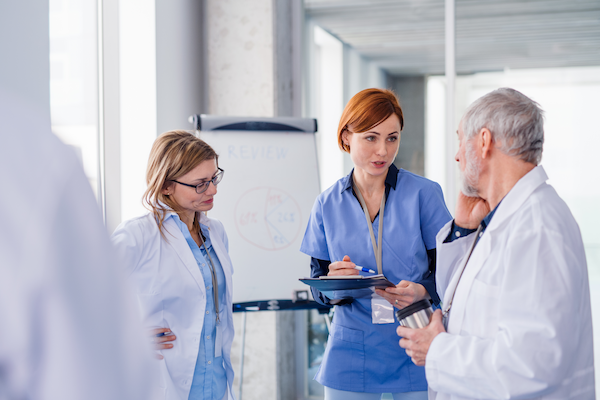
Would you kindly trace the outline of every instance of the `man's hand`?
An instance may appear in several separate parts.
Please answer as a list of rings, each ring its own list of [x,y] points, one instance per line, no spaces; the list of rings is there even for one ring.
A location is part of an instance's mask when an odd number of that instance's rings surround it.
[[[397,334],[403,338],[399,342],[400,346],[405,349],[407,354],[417,366],[425,366],[426,357],[430,346],[434,338],[439,334],[445,331],[442,321],[442,312],[438,309],[434,313],[428,326],[420,329],[414,329],[401,326],[397,327]]]
[[[455,214],[455,224],[462,228],[471,229],[476,229],[487,214],[491,211],[488,202],[482,198],[478,197],[469,197],[460,192],[459,191]]]

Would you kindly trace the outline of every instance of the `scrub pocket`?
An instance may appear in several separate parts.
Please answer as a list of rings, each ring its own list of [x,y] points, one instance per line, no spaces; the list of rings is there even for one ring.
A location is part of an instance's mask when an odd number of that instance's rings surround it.
[[[332,322],[331,329],[326,350],[321,368],[315,379],[325,386],[351,391],[364,391],[364,374],[365,364],[364,333],[363,331],[345,327]]]

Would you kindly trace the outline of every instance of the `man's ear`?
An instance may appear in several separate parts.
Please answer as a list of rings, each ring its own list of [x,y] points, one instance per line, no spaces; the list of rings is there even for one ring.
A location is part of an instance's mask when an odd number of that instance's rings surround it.
[[[481,151],[481,157],[484,158],[489,157],[490,154],[493,147],[493,140],[491,132],[486,128],[482,128],[479,133],[478,144]]]

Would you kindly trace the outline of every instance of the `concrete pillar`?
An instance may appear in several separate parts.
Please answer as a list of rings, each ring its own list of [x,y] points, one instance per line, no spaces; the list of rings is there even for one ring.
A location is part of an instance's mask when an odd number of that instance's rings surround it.
[[[399,98],[404,115],[405,123],[403,131],[401,135],[401,141],[398,154],[394,162],[399,168],[403,168],[424,177],[425,124],[425,101],[426,81],[424,76],[416,76],[414,77],[394,77],[389,79],[389,85],[395,92]]]
[[[187,118],[191,115],[205,112],[204,85],[203,12],[203,5],[202,1],[177,0],[156,0],[156,46],[157,106],[157,133],[161,133],[170,130],[192,128]]]
[[[301,116],[301,94],[300,69],[302,9],[301,1],[254,0],[250,2],[242,0],[204,0],[204,7],[207,107],[208,114],[224,116]],[[295,389],[294,334],[294,320],[289,312],[255,312],[247,313],[243,386],[243,400],[293,399]],[[232,350],[232,360],[236,374],[234,389],[237,394],[239,387],[239,376],[242,316],[238,312],[234,317],[236,336]],[[245,266],[233,266],[240,269]]]

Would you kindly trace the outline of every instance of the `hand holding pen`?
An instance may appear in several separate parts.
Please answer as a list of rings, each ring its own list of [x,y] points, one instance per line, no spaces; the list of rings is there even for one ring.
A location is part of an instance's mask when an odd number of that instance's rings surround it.
[[[332,262],[329,266],[329,271],[328,276],[356,275],[359,275],[359,271],[375,274],[376,272],[370,269],[359,266],[353,263],[348,255],[345,255],[341,261]]]
[[[169,328],[158,328],[154,329],[151,329],[150,332],[152,338],[153,348],[156,350],[160,350],[171,349],[174,345],[171,343],[167,343],[174,341],[176,337]],[[156,352],[155,357],[160,360],[164,358],[161,354],[157,353]]]

